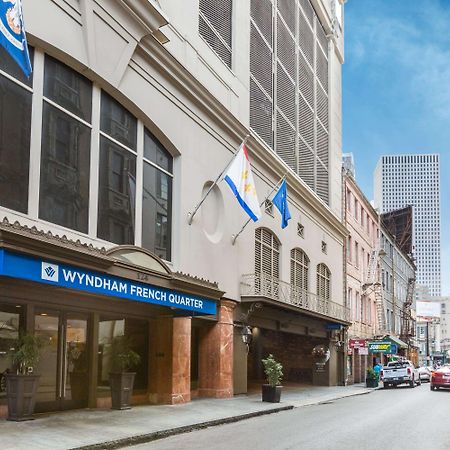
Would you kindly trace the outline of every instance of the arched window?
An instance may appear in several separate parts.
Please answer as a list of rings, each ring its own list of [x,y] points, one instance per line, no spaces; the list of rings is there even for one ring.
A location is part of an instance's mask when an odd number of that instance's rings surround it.
[[[330,286],[331,272],[325,264],[322,263],[317,266],[317,295],[321,298],[326,300],[330,300],[331,295],[330,290]]]
[[[308,291],[308,279],[309,259],[304,251],[299,248],[295,248],[291,250],[291,257],[290,282],[293,287],[299,288],[305,291]]]
[[[273,278],[279,279],[279,249],[280,245],[278,240],[274,234],[271,231],[264,228],[258,228],[255,232],[255,274],[263,274]]]

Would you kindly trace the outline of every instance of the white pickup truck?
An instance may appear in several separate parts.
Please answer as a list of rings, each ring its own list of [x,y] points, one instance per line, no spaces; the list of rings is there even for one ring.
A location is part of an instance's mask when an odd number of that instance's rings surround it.
[[[397,361],[389,362],[386,367],[385,365],[380,372],[380,377],[385,389],[391,386],[395,387],[401,384],[408,384],[412,388],[416,386],[421,384],[421,382],[418,370],[410,361],[406,360],[402,361]]]

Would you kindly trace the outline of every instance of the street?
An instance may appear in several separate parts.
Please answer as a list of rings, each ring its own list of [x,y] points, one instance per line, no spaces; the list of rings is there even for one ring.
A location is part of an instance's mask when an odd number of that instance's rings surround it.
[[[226,449],[320,449],[371,450],[386,447],[391,450],[400,449],[448,449],[450,445],[450,429],[448,422],[450,415],[450,391],[431,392],[428,383],[413,389],[406,387],[385,390],[381,389],[368,395],[362,395],[308,407],[303,407],[288,411],[171,437],[151,443],[130,447],[134,450],[139,449]]]

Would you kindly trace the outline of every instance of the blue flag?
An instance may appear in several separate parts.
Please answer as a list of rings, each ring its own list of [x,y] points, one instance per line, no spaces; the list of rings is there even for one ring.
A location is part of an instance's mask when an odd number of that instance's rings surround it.
[[[23,20],[21,0],[0,0],[0,43],[17,63],[24,73],[26,77],[29,77],[32,71],[28,50]]]
[[[282,217],[282,221],[281,226],[284,229],[288,225],[288,221],[291,219],[291,215],[289,211],[287,200],[287,193],[286,180],[284,179],[280,186],[279,190],[273,198],[272,202],[277,208],[280,212]]]

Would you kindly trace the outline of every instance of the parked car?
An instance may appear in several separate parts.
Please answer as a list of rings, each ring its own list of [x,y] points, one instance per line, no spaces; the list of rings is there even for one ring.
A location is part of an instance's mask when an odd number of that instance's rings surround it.
[[[429,382],[431,381],[431,370],[427,367],[419,367],[418,372],[419,370],[419,376],[421,381],[424,382],[426,381]]]
[[[421,385],[421,382],[418,369],[408,360],[399,360],[390,362],[381,370],[380,375],[384,388],[387,388],[392,386],[395,387],[401,384],[408,384],[412,389],[417,385]]]
[[[430,385],[430,390],[437,390],[440,388],[450,388],[450,365],[444,365],[437,369],[432,372],[432,375]]]

